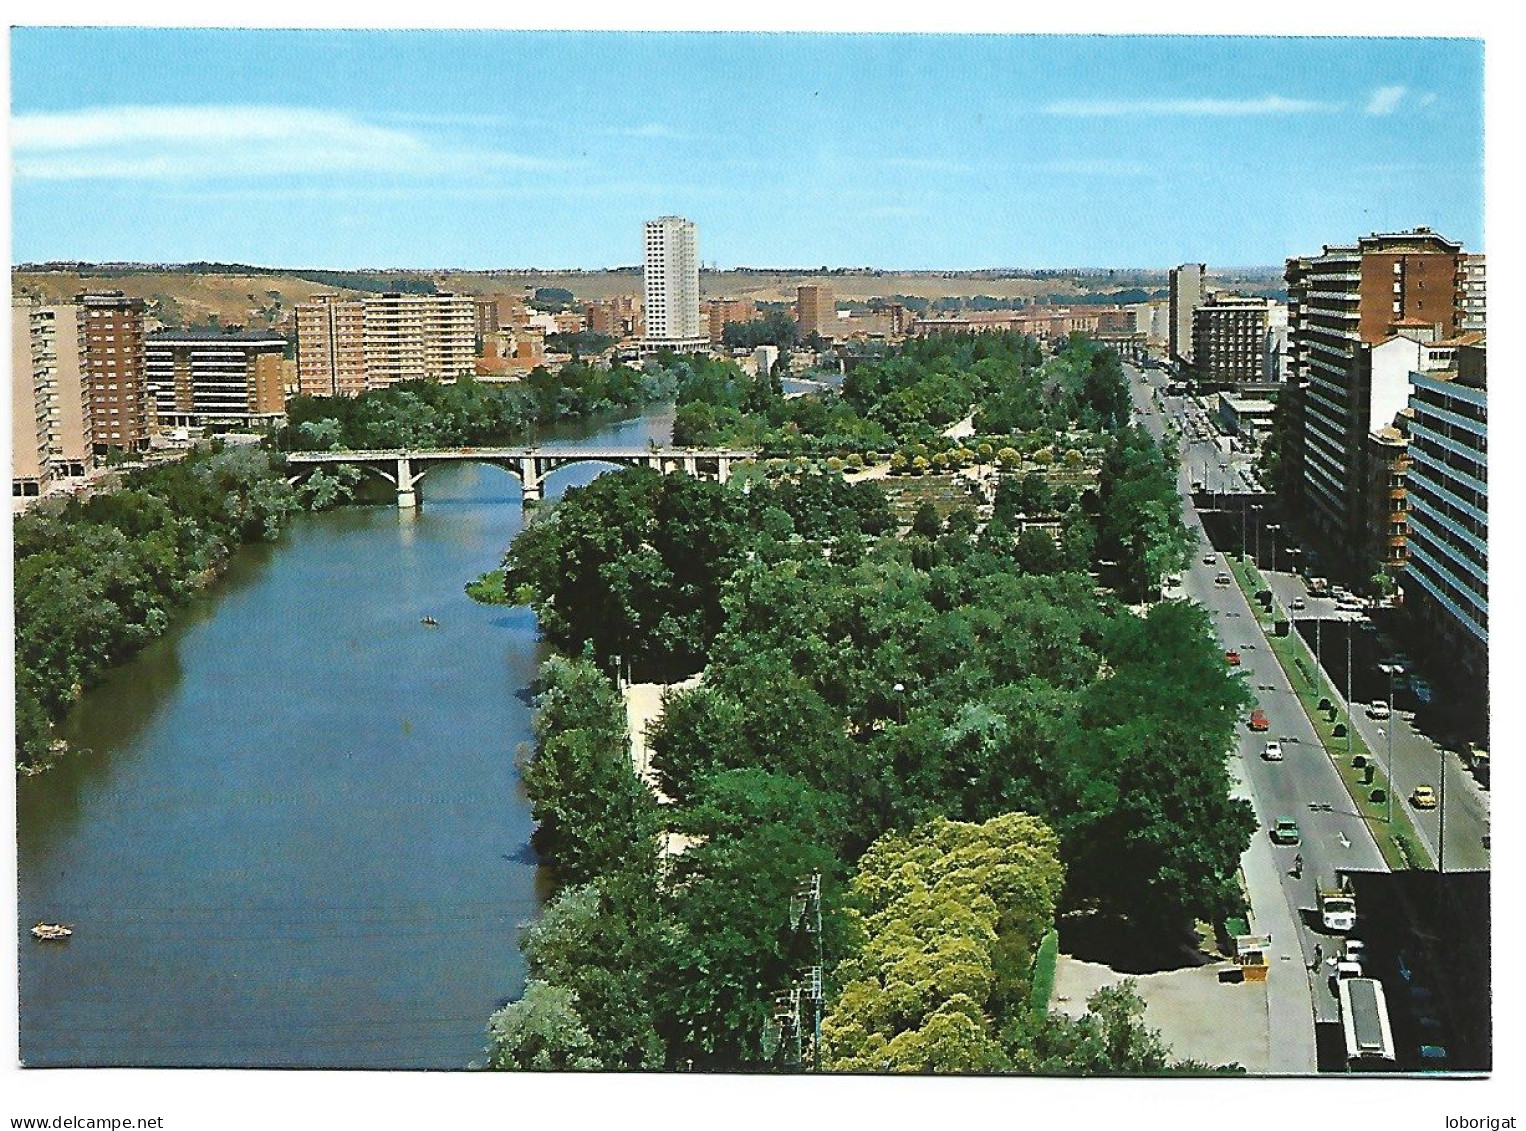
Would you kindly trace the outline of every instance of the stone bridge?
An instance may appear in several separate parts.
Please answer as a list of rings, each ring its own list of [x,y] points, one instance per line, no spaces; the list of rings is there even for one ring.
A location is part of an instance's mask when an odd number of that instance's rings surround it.
[[[399,509],[415,507],[419,500],[419,484],[429,469],[441,463],[471,461],[487,463],[500,467],[521,479],[523,501],[527,504],[544,499],[544,479],[558,468],[577,463],[596,462],[632,467],[650,467],[662,473],[679,472],[726,482],[734,461],[754,458],[758,453],[742,450],[695,449],[666,446],[618,447],[592,445],[547,447],[469,447],[417,450],[408,449],[317,451],[290,452],[286,456],[294,483],[317,467],[351,464],[377,475],[395,486]]]

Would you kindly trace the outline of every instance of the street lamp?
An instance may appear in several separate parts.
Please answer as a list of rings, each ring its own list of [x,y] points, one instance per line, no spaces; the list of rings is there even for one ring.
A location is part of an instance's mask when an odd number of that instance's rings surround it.
[[[1260,515],[1263,508],[1257,504],[1253,504],[1251,509],[1255,517],[1255,564],[1258,570],[1260,569],[1259,546],[1259,537],[1261,529]]]
[[[1346,628],[1346,685],[1348,757],[1353,753],[1353,742],[1352,733],[1354,726],[1351,703],[1352,689],[1352,625],[1355,619],[1348,615],[1344,620]],[[1390,728],[1393,723],[1390,717]]]
[[[1272,562],[1271,571],[1276,573],[1277,557],[1277,534],[1280,530],[1280,524],[1270,524],[1266,527],[1272,535]]]
[[[1393,813],[1393,789],[1394,785],[1393,766],[1393,735],[1394,727],[1393,706],[1395,677],[1404,673],[1404,666],[1397,664],[1379,664],[1380,670],[1389,676],[1387,733],[1388,756],[1387,761],[1387,783],[1388,787],[1385,791],[1387,803],[1387,820],[1391,825]]]

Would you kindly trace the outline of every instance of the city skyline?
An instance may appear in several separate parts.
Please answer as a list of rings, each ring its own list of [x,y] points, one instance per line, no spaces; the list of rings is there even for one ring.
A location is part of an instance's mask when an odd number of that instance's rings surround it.
[[[18,29],[12,33],[13,260],[237,261],[266,266],[595,269],[640,263],[639,225],[652,216],[679,212],[705,229],[705,264],[941,269],[1275,265],[1337,231],[1393,231],[1424,223],[1482,252],[1482,42],[1463,40],[447,32],[106,29]]]

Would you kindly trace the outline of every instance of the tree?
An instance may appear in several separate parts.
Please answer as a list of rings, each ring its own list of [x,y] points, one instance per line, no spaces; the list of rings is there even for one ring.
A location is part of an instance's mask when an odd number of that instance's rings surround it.
[[[563,888],[534,921],[526,925],[521,944],[534,979],[573,992],[579,1019],[591,1040],[589,1052],[602,1068],[614,1070],[657,1069],[665,1064],[665,1048],[655,1028],[659,970],[676,936],[650,877],[626,872],[609,874],[594,883]]]
[[[680,828],[698,843],[672,860],[675,916],[683,933],[671,948],[666,1013],[672,1056],[706,1067],[725,1069],[762,1065],[765,1056],[761,1038],[771,1018],[774,993],[787,987],[812,955],[807,941],[789,921],[791,900],[810,876],[822,875],[828,948],[836,932],[835,876],[839,866],[832,852],[821,844],[822,831],[840,819],[840,802],[790,776],[753,769],[720,772],[704,782],[695,805],[682,818]]]
[[[1014,553],[1014,559],[1019,569],[1029,574],[1050,574],[1060,572],[1065,566],[1061,551],[1049,533],[1037,528],[1027,528],[1018,538]]]
[[[574,661],[552,656],[543,667],[535,720],[536,748],[521,776],[538,826],[532,838],[538,851],[556,864],[558,876],[566,882],[582,882],[622,868],[651,869],[655,857],[656,803],[631,766],[623,703],[609,680],[586,658]]]
[[[530,981],[521,1000],[509,1004],[492,1015],[489,1022],[488,1068],[502,1070],[571,1071],[599,1069],[601,1065],[594,1053],[594,1043],[577,1013],[577,995],[571,990],[537,981]]]
[[[911,532],[919,535],[930,540],[935,540],[942,532],[943,524],[935,507],[929,502],[923,502],[915,513],[911,526]]]
[[[1214,1068],[1188,1061],[1175,1061],[1158,1031],[1148,1028],[1143,1021],[1145,1005],[1138,995],[1133,978],[1101,988],[1087,1000],[1087,1011],[1078,1021],[1051,1012],[1034,1021],[1015,1015],[1002,1034],[1002,1043],[1016,1072],[1049,1075],[1146,1075],[1234,1071],[1232,1067]]]
[[[1011,963],[997,963],[997,955],[1009,947],[1025,954],[1029,964],[1039,939],[1050,924],[1063,879],[1056,837],[1041,820],[1021,814],[1008,814],[977,825],[937,819],[902,836],[885,835],[864,854],[852,886],[854,921],[865,942],[836,971],[843,990],[823,1022],[824,1064],[838,1071],[918,1071],[987,1072],[1003,1069],[1007,1062],[989,1015],[993,1002],[1023,1001],[1023,986],[1008,983],[1026,978],[1027,964],[1017,973]]]

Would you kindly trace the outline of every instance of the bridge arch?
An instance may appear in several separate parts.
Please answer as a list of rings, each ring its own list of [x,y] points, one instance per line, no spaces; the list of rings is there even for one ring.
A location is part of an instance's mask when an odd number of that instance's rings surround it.
[[[288,454],[288,465],[295,471],[290,480],[294,483],[316,467],[349,463],[394,485],[399,508],[412,508],[419,503],[419,485],[431,467],[443,462],[480,462],[501,468],[520,479],[524,504],[541,501],[546,477],[559,469],[577,464],[597,463],[623,467],[650,467],[662,473],[680,473],[726,481],[734,461],[753,457],[749,451],[695,449],[651,446],[647,448],[617,449],[603,448],[581,449],[532,448],[516,449],[466,447],[441,450],[298,452]]]

